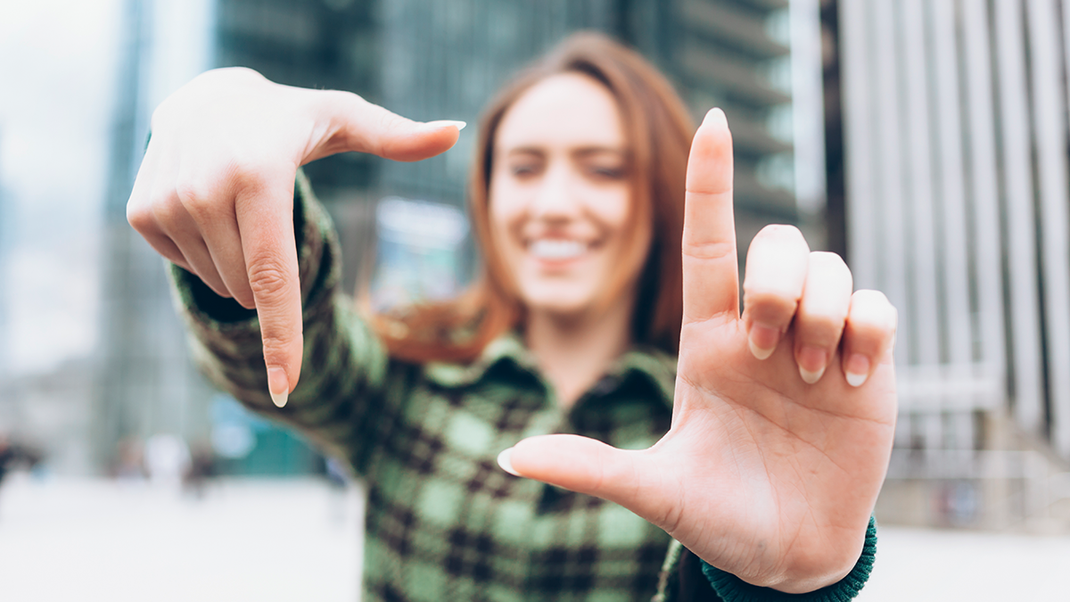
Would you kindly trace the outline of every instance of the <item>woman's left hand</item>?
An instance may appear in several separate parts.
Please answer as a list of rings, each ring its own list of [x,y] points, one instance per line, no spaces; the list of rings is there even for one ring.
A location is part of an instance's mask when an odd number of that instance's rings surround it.
[[[769,226],[757,234],[748,251],[743,316],[739,314],[737,259],[732,197],[733,167],[731,137],[723,112],[710,110],[694,139],[689,160],[683,244],[684,312],[672,428],[653,448],[641,451],[622,451],[591,439],[567,435],[533,437],[520,442],[508,455],[517,474],[614,501],[661,527],[705,561],[748,582],[792,593],[811,591],[842,579],[860,556],[868,522],[889,462],[897,410],[892,350],[898,313],[881,292],[854,291],[850,270],[836,254],[811,252],[798,229],[788,226]]]

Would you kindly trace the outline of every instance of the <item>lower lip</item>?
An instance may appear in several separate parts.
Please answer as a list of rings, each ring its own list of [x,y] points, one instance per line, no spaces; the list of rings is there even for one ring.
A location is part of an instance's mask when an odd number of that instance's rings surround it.
[[[590,255],[590,251],[578,255],[565,258],[553,258],[539,257],[529,254],[528,257],[540,267],[548,269],[559,269],[566,268],[579,263],[584,259]]]

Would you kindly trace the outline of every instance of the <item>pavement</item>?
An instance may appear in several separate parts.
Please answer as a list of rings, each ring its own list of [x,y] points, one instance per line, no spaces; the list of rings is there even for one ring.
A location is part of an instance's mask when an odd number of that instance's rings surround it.
[[[351,602],[359,599],[361,517],[363,498],[356,489],[337,491],[321,480],[251,480],[223,481],[210,486],[202,500],[180,492],[176,485],[73,479],[36,479],[17,474],[0,489],[0,602],[170,602],[310,601]]]
[[[302,600],[352,602],[359,599],[362,494],[358,486],[339,491],[316,479],[262,480],[223,480],[212,485],[202,498],[180,492],[177,485],[62,478],[36,478],[16,472],[0,492],[0,600],[7,602],[105,601],[172,601],[227,602],[250,600],[261,602]],[[869,583],[858,599],[862,602],[988,600],[1070,601],[1070,537],[1038,536],[900,528],[882,525],[879,531],[878,561]]]

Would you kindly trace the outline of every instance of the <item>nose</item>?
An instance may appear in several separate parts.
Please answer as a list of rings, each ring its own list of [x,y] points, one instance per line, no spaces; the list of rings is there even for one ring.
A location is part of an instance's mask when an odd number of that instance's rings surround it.
[[[575,216],[578,209],[578,199],[576,198],[573,178],[567,166],[558,163],[550,165],[539,183],[539,187],[533,199],[532,216],[536,218],[551,221],[565,221]]]

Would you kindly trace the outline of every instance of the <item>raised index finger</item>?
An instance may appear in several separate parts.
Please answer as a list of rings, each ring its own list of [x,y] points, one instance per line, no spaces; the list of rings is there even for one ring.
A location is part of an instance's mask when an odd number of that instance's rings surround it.
[[[693,139],[687,167],[684,225],[682,242],[683,260],[683,313],[685,323],[705,320],[720,314],[728,314],[734,318],[738,317],[738,272],[733,203],[733,160],[731,136],[724,113],[716,107],[708,112]]]

